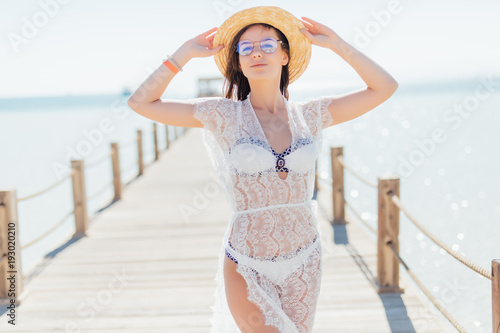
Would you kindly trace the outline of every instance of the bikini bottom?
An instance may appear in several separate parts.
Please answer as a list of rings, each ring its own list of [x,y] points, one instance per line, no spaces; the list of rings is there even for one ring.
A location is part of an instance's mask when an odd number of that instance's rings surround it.
[[[235,250],[229,240],[225,250],[225,254],[236,263],[244,265],[266,276],[275,284],[280,284],[294,272],[298,268],[317,250],[319,250],[321,244],[317,235],[312,242],[296,250],[295,252],[277,256],[266,258],[261,258],[257,259],[243,254],[236,250]]]

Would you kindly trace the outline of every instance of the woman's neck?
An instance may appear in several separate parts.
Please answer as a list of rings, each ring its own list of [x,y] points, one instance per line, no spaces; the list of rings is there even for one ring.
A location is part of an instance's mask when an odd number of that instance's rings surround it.
[[[250,84],[251,90],[250,96],[250,100],[252,107],[256,110],[266,111],[272,113],[276,113],[281,109],[285,108],[284,96],[279,89],[279,81],[277,86],[275,85],[269,85],[270,81],[266,80],[266,81],[263,80],[256,84]]]

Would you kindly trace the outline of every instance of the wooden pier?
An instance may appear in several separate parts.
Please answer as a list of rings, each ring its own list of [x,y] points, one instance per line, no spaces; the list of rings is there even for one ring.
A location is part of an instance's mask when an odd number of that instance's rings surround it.
[[[17,311],[16,326],[9,325],[5,306],[0,309],[0,332],[91,332],[95,333],[210,332],[211,307],[214,299],[216,266],[223,235],[231,215],[224,193],[215,191],[212,168],[201,140],[200,129],[190,129],[177,141],[138,177],[122,190],[121,199],[90,220],[87,236],[73,239],[52,252],[31,272],[25,272],[24,293]],[[313,332],[323,333],[448,332],[442,320],[428,306],[423,297],[405,277],[401,275],[399,285],[405,293],[378,293],[375,283],[377,272],[377,243],[365,229],[346,215],[347,224],[333,225],[331,193],[321,190],[317,194],[323,249],[323,270],[321,290]]]

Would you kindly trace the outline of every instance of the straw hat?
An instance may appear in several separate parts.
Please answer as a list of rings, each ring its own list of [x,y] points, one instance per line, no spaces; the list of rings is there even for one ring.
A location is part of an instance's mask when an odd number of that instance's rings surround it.
[[[231,50],[230,44],[235,35],[243,28],[249,24],[258,23],[266,23],[280,30],[288,39],[290,55],[289,60],[289,83],[293,82],[300,77],[307,67],[310,60],[311,52],[311,41],[299,30],[305,27],[303,23],[289,12],[278,7],[270,6],[260,6],[242,10],[234,14],[225,21],[218,29],[214,37],[213,44],[213,48],[221,44],[226,46],[214,56],[216,64],[223,75],[225,74],[227,63],[228,55]]]

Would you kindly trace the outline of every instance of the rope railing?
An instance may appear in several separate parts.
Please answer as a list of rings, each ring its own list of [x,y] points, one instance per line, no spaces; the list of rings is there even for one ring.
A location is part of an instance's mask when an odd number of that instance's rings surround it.
[[[121,173],[126,173],[136,168],[137,168],[137,162],[133,162],[131,163],[125,167],[124,168],[120,168]]]
[[[89,201],[94,199],[101,195],[104,192],[108,189],[108,187],[113,185],[115,183],[111,182],[107,184],[106,184],[93,194],[86,197],[86,200]]]
[[[36,243],[45,237],[56,229],[65,222],[66,219],[73,215],[74,211],[73,209],[72,211],[68,213],[58,222],[52,227],[41,235],[34,239],[28,243],[21,246],[21,248],[22,250],[27,248],[32,245]]]
[[[100,164],[101,163],[109,160],[109,158],[111,155],[111,153],[107,153],[109,154],[106,154],[100,158],[94,161],[90,162],[89,163],[85,162],[85,168],[87,169]]]
[[[368,180],[362,176],[349,166],[346,164],[343,158],[343,156],[338,156],[337,158],[344,168],[351,172],[355,177],[369,186],[375,188],[377,188],[377,184],[374,183]]]
[[[342,198],[344,202],[347,206],[362,223],[373,233],[377,234],[377,230],[372,226],[364,219],[361,216],[349,202],[344,199],[346,198],[342,196]]]
[[[349,208],[357,218],[371,231],[377,234],[377,288],[379,293],[388,292],[405,292],[399,286],[399,268],[400,264],[406,269],[415,283],[452,325],[460,332],[467,332],[464,328],[425,287],[421,281],[413,273],[399,255],[399,218],[401,210],[411,222],[436,244],[470,269],[492,281],[492,301],[493,327],[500,327],[500,260],[493,258],[491,272],[484,268],[453,249],[426,229],[416,218],[412,216],[400,201],[399,186],[399,178],[388,175],[379,176],[377,185],[361,176],[345,163],[343,156],[343,147],[331,147],[330,155],[331,159],[331,191],[333,206],[333,219],[330,224],[345,224],[345,207]],[[344,179],[345,170],[349,171],[357,178],[371,187],[378,188],[378,215],[377,228],[371,227],[345,198]],[[499,333],[496,328],[493,333]],[[318,183],[318,187],[323,184]]]
[[[472,261],[456,251],[432,234],[415,218],[411,215],[407,209],[402,205],[398,197],[391,193],[391,198],[394,204],[402,211],[403,211],[410,221],[426,235],[435,243],[455,258],[468,267],[473,270],[487,278],[491,280],[491,272],[477,264]],[[341,155],[337,157],[339,161],[345,169],[349,170],[355,177],[367,184],[373,187],[377,188],[377,186],[364,178],[358,174],[350,167],[345,163],[343,158]],[[345,199],[346,198],[342,197],[343,201],[368,228],[374,232],[376,232],[374,228],[368,225]]]
[[[451,248],[441,240],[436,237],[415,218],[414,218],[402,204],[397,196],[392,193],[389,193],[393,203],[402,211],[403,211],[410,221],[428,237],[435,243],[463,264],[478,273],[487,278],[491,281],[492,277],[491,272],[477,264]]]
[[[323,182],[327,182],[328,179],[324,179],[318,178],[317,181],[318,189],[321,191],[326,191],[330,192],[333,190],[330,187],[324,184],[323,183]]]
[[[442,304],[442,302],[439,302],[411,270],[408,266],[400,256],[397,250],[396,250],[391,242],[386,244],[391,250],[395,257],[398,261],[405,269],[414,282],[416,283],[421,290],[429,299],[434,305],[457,330],[461,333],[466,333],[468,332],[446,308]]]
[[[35,193],[17,199],[16,189],[0,189],[0,230],[11,230],[8,228],[18,228],[17,211],[18,202],[30,199],[48,192],[68,179],[72,178],[74,209],[68,213],[48,230],[26,244],[16,247],[15,252],[15,257],[21,256],[21,251],[37,243],[50,234],[64,223],[73,214],[75,218],[75,232],[73,236],[85,236],[88,226],[87,202],[101,195],[110,185],[114,185],[114,195],[111,200],[121,200],[122,183],[118,143],[111,142],[111,152],[93,161],[86,163],[82,160],[71,160],[72,171],[58,181]],[[85,171],[106,161],[109,157],[112,163],[113,181],[107,184],[90,196],[86,196],[85,183]],[[157,124],[153,122],[153,134],[154,144],[153,159],[144,166],[143,160],[142,131],[138,129],[136,139],[121,145],[121,149],[136,145],[138,157],[137,164],[139,168],[138,173],[133,178],[142,175],[144,168],[158,160],[160,152],[157,134]],[[16,264],[16,287],[19,294],[23,291],[22,284],[23,276],[21,267]],[[0,274],[6,274],[8,269],[4,262],[9,259],[5,253],[0,253]],[[0,295],[6,295],[9,287],[5,281],[0,281]],[[171,139],[168,132],[168,126],[165,125],[166,136],[165,137],[166,143],[163,147],[170,148]],[[8,244],[7,233],[0,233],[0,244]],[[178,129],[174,128],[174,140],[179,139]],[[15,233],[15,243],[20,244],[17,233]],[[186,132],[182,130],[182,135]]]
[[[124,143],[122,143],[119,145],[123,148],[127,148],[131,146],[133,146],[137,144],[137,140],[134,139]]]
[[[65,176],[51,185],[50,185],[44,189],[40,190],[40,191],[27,196],[23,197],[17,199],[17,202],[20,202],[25,200],[30,199],[45,193],[49,191],[57,186],[61,184],[67,179],[72,177],[75,173],[75,172],[73,169],[69,174]]]

